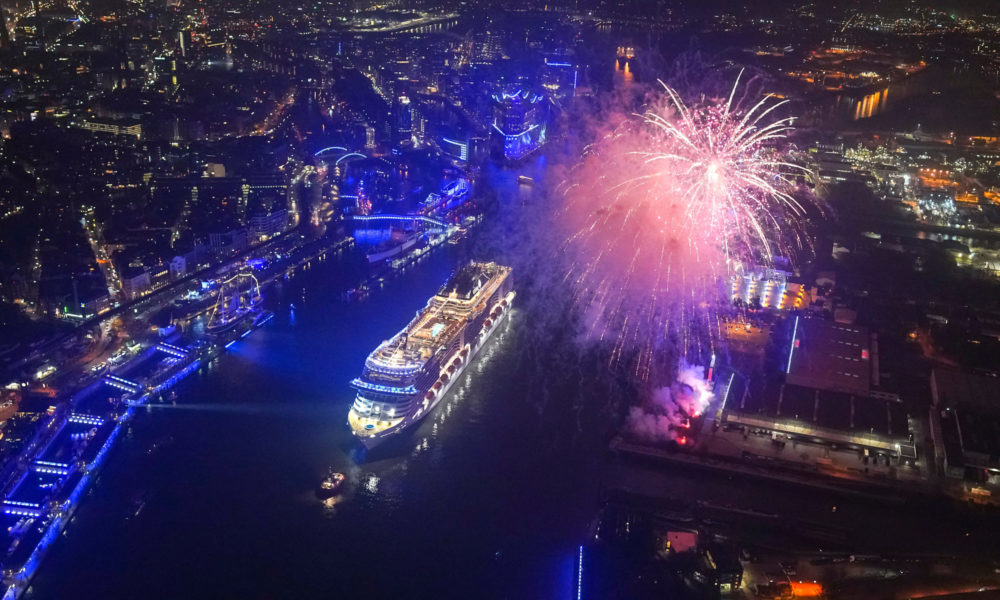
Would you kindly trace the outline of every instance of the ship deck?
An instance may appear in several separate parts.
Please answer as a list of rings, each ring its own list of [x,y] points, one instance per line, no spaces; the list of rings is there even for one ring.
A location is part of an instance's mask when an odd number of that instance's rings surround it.
[[[508,268],[484,271],[478,267],[461,271],[433,297],[423,311],[401,332],[374,352],[372,358],[382,365],[400,368],[412,367],[424,364],[438,348],[445,346],[465,326],[470,314],[486,309],[486,303],[510,273]]]
[[[447,344],[453,337],[459,333],[466,323],[467,311],[460,312],[449,306],[449,301],[436,296],[411,324],[386,344],[380,347],[373,358],[383,365],[403,368],[423,364],[432,356],[437,349]]]
[[[363,416],[351,410],[348,415],[348,423],[357,436],[370,436],[375,435],[391,428],[402,422],[404,417],[398,417],[391,419],[383,419],[367,416]],[[370,424],[371,428],[367,428]]]

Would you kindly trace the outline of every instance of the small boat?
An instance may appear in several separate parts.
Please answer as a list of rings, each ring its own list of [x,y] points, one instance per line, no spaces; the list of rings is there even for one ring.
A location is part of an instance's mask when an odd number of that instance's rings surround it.
[[[275,317],[273,311],[263,310],[254,318],[253,325],[255,327],[259,327],[267,323]]]
[[[331,470],[330,474],[325,478],[323,480],[317,490],[317,495],[321,498],[329,498],[338,494],[346,478],[344,474],[338,472],[334,472]]]
[[[126,519],[137,518],[147,503],[148,499],[148,494],[145,492],[137,492],[132,496],[129,508],[130,514],[126,516]]]
[[[356,288],[352,288],[342,293],[342,298],[344,302],[358,302],[366,300],[369,296],[370,290],[366,285],[362,284]]]
[[[529,186],[534,184],[534,178],[524,175],[520,175],[517,180],[519,184],[525,185],[529,185]]]

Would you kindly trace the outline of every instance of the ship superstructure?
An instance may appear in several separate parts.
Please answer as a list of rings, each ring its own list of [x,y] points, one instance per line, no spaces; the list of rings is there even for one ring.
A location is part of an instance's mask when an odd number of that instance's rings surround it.
[[[272,313],[261,308],[262,300],[259,282],[249,267],[242,267],[229,277],[220,282],[216,303],[209,312],[205,330],[207,334],[220,339],[229,336],[234,332],[243,333],[251,324],[255,325]]]
[[[510,268],[493,263],[471,262],[458,270],[406,327],[392,338],[379,345],[366,359],[362,375],[351,383],[358,393],[347,420],[355,435],[369,448],[402,431],[428,414],[444,396],[509,311],[515,295]]]

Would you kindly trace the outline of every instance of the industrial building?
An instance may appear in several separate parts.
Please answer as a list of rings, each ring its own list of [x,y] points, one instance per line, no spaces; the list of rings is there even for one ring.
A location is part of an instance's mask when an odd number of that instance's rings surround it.
[[[864,327],[839,323],[816,317],[800,316],[791,317],[792,334],[784,361],[784,381],[775,381],[758,390],[731,389],[725,402],[723,419],[726,423],[756,430],[761,430],[803,441],[856,449],[895,460],[917,458],[907,412],[897,395],[878,389],[878,367],[877,338]]]
[[[948,477],[966,479],[982,483],[1000,483],[1000,379],[994,376],[964,372],[959,370],[938,368],[932,371],[931,380],[932,403],[931,412],[931,432],[939,465]]]

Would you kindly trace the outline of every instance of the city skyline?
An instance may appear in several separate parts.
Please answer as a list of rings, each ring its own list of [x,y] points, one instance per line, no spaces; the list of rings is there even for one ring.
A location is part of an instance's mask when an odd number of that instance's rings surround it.
[[[991,597],[999,587],[1000,364],[1000,10],[988,1],[878,0],[840,3],[637,0],[470,1],[452,0],[322,0],[311,3],[173,0],[4,0],[0,10],[0,530],[3,598],[138,597],[713,598]]]

